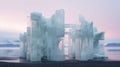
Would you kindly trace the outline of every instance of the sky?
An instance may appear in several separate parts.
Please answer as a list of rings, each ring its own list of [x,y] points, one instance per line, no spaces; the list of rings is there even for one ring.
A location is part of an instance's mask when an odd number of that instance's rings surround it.
[[[97,27],[99,31],[104,31],[105,33],[105,41],[108,42],[120,42],[120,23],[120,0],[0,0],[0,39],[18,39],[20,33],[26,31],[26,28],[29,21],[30,23],[30,21],[29,17],[31,12],[41,12],[43,15],[44,16],[48,18],[51,17],[52,14],[55,13],[56,10],[60,9],[64,9],[65,11],[65,23],[74,23],[79,22],[79,15],[81,15],[85,17],[87,21],[93,21],[95,27]]]

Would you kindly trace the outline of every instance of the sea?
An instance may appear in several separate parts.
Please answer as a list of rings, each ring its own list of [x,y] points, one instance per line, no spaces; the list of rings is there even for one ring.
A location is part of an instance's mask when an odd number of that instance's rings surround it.
[[[0,62],[20,62],[19,55],[20,57],[20,47],[19,46],[17,47],[0,47]],[[105,56],[109,57],[108,58],[107,62],[108,61],[120,61],[120,47],[104,47],[104,52]],[[14,58],[11,60],[12,59],[7,59],[7,57],[10,58]],[[5,58],[5,59],[4,60],[4,58]]]

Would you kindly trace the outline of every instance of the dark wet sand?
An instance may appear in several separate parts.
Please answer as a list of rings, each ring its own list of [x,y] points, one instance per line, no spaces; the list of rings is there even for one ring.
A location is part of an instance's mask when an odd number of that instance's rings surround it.
[[[64,61],[59,61],[57,62],[53,61],[39,62],[28,62],[22,59],[21,60],[23,61],[19,62],[15,63],[17,62],[0,62],[0,67],[120,67],[120,61],[78,61],[74,60]]]

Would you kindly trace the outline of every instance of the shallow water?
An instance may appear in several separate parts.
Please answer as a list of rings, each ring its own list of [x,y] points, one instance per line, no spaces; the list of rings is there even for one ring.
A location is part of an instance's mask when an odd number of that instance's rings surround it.
[[[108,61],[120,61],[120,51],[118,50],[119,51],[115,50],[112,49],[120,49],[120,47],[105,47],[104,50],[105,54],[108,58]],[[20,54],[19,49],[18,47],[16,48],[14,48],[10,47],[12,48],[0,48],[0,57],[19,57],[19,52]],[[0,60],[0,62],[20,62],[20,59],[15,59],[13,60]],[[67,61],[69,59],[67,55],[66,58]],[[107,51],[110,49],[114,50],[112,51]]]
[[[105,47],[104,49],[106,57],[107,56],[109,57],[107,58],[111,61],[120,61],[120,47]],[[112,50],[111,51],[111,49],[112,49]]]

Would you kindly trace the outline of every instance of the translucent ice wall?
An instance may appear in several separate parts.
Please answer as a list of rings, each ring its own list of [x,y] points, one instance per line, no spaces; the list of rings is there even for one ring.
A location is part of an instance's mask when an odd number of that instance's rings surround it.
[[[70,30],[71,36],[70,34],[72,41],[72,48],[68,51],[72,50],[70,54],[71,58],[75,57],[76,60],[84,60],[82,61],[90,60],[94,58],[96,54],[96,53],[100,52],[97,50],[101,47],[97,47],[99,46],[99,40],[104,39],[103,36],[104,36],[104,32],[98,32],[97,29],[96,30],[94,26],[93,28],[93,22],[90,22],[86,21],[84,17],[80,16],[79,18],[80,24],[79,28],[75,27],[77,28],[72,28],[71,32]]]
[[[49,54],[47,55],[49,60],[56,61],[63,61],[64,59],[64,52],[60,50],[58,46],[61,40],[64,36],[64,27],[65,29],[64,24],[65,26],[64,21],[64,10],[57,10],[55,14],[51,17],[51,22],[50,22],[52,26],[48,28],[48,38],[47,39],[48,43],[47,41],[48,45],[47,51],[50,51],[46,54]]]
[[[35,12],[31,13],[30,17],[31,21],[31,26],[28,27],[27,30],[26,34],[23,35],[25,36],[21,35],[21,37],[20,37],[23,44],[22,43],[21,50],[21,57],[22,57],[29,61],[41,61],[42,59],[52,61],[64,61],[64,53],[62,49],[61,51],[58,47],[61,40],[62,42],[62,40],[64,36],[64,11],[62,8],[61,10],[57,10],[54,15],[51,18],[47,19],[49,18],[44,18],[41,13]]]

